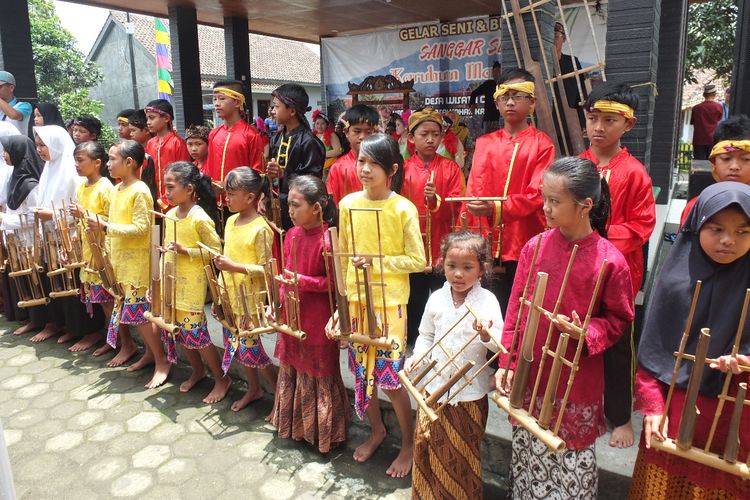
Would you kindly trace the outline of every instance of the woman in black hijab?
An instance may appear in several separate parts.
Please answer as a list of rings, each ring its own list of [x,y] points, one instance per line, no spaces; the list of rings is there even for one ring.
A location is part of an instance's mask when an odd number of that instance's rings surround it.
[[[13,169],[7,185],[7,211],[0,215],[2,222],[2,230],[11,230],[19,227],[20,223],[18,214],[29,211],[29,205],[24,203],[32,192],[37,187],[44,163],[37,153],[34,141],[24,136],[13,136],[0,138],[0,142],[8,160]],[[2,276],[2,284],[0,291],[2,290],[4,315],[8,321],[22,321],[28,318],[30,311],[26,309],[17,307],[18,297],[15,286],[7,275],[10,269],[6,267],[6,272]],[[40,327],[46,323],[46,317],[35,318],[39,323],[32,322],[22,326],[14,332],[19,335]]]
[[[750,498],[750,482],[739,477],[650,447],[650,437],[662,441],[665,437],[660,430],[661,418],[675,363],[674,352],[678,350],[689,312],[696,281],[702,282],[684,353],[695,354],[701,328],[711,329],[707,357],[711,359],[729,355],[739,334],[739,360],[749,362],[744,356],[750,354],[750,322],[741,315],[747,291],[750,287],[750,186],[735,182],[719,182],[709,187],[699,196],[662,268],[650,300],[638,352],[638,368],[635,391],[635,409],[644,414],[644,431],[632,481],[630,498],[660,498],[670,492],[685,498]],[[698,412],[692,446],[703,448],[707,442],[718,404],[718,398],[727,376],[714,363],[703,370],[696,407]],[[683,359],[667,416],[666,436],[675,439],[685,403],[687,383],[693,363]],[[721,454],[725,445],[734,403],[726,402],[712,440],[711,452]],[[744,461],[750,451],[750,410],[742,413],[739,436],[740,445],[738,459]],[[740,373],[729,380],[729,395],[736,394],[738,384],[748,380],[747,373]]]

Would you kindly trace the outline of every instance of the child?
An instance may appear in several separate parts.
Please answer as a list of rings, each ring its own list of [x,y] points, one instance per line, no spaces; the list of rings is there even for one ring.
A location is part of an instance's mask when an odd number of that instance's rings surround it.
[[[405,161],[409,159],[413,152],[413,144],[409,144],[408,136],[409,132],[405,120],[397,113],[391,113],[391,121],[395,125],[394,135],[394,139],[398,141],[399,146],[402,156]]]
[[[348,194],[363,190],[357,171],[357,161],[360,145],[363,140],[376,132],[379,118],[376,110],[370,106],[359,104],[348,109],[344,115],[344,127],[343,131],[352,149],[348,153],[342,156],[331,166],[326,183],[328,191],[337,205]]]
[[[73,123],[73,130],[72,137],[76,145],[84,142],[93,141],[97,141],[101,133],[101,122],[96,118],[92,116],[83,116],[81,117],[77,117]]]
[[[746,289],[750,288],[750,186],[727,180],[708,187],[700,195],[665,262],[652,294],[638,351],[638,369],[636,377],[635,406],[644,416],[642,439],[633,475],[630,498],[726,498],[750,498],[750,482],[739,477],[674,455],[655,451],[650,445],[652,437],[663,442],[665,435],[660,430],[668,385],[671,381],[675,360],[673,353],[677,350],[689,314],[696,281],[701,280],[702,284],[687,342],[686,354],[694,354],[699,332],[704,328],[710,328],[709,357],[721,361],[704,369],[696,404],[698,411],[692,445],[701,449],[705,447],[724,381],[721,371],[731,368],[734,374],[728,395],[735,395],[738,382],[747,382],[747,374],[740,375],[736,360],[729,357],[737,332]],[[670,402],[666,435],[676,438],[686,394],[686,387],[692,363],[683,361]],[[726,401],[717,426],[710,451],[722,455],[735,403]],[[738,457],[744,461],[750,450],[750,413],[744,411],[741,416]],[[742,364],[749,365],[750,321],[742,325],[738,359]]]
[[[164,179],[166,194],[170,204],[175,207],[167,213],[169,217],[179,219],[176,223],[164,221],[164,241],[167,251],[161,257],[175,266],[176,282],[176,323],[181,329],[175,338],[163,331],[162,336],[167,346],[167,357],[172,364],[177,362],[175,340],[182,346],[192,369],[191,377],[180,385],[180,392],[188,392],[207,374],[203,362],[207,364],[214,378],[214,385],[210,393],[203,399],[204,403],[213,404],[222,400],[228,392],[232,380],[221,371],[221,361],[209,334],[204,308],[207,288],[199,241],[218,252],[222,247],[214,225],[217,212],[215,201],[216,197],[209,176],[200,173],[196,166],[185,162],[175,162],[168,167]],[[177,257],[168,251],[176,251]]]
[[[34,115],[34,126],[56,125],[64,127],[64,122],[57,106],[53,103],[39,103],[35,105],[33,113]]]
[[[621,137],[635,126],[636,120],[634,115],[639,103],[638,98],[628,85],[606,82],[592,90],[586,102],[586,131],[591,147],[579,156],[595,163],[600,173],[607,181],[610,189],[611,203],[610,221],[607,227],[608,238],[626,259],[630,270],[633,296],[640,290],[644,272],[644,257],[643,246],[649,239],[656,223],[656,208],[651,179],[644,166],[621,145]],[[627,325],[618,343],[604,353],[605,379],[605,415],[614,428],[609,442],[610,446],[622,448],[632,446],[634,439],[631,421],[632,403],[631,383],[632,377],[632,325]]]
[[[265,288],[265,277],[250,266],[264,265],[271,257],[273,233],[266,221],[258,212],[258,205],[262,192],[268,200],[269,185],[267,177],[248,167],[238,167],[227,174],[225,188],[229,210],[234,214],[226,221],[224,254],[214,259],[217,269],[222,271],[222,279],[227,287],[235,316],[239,315],[242,310],[240,299],[239,288],[242,283],[246,284],[248,293],[258,292]],[[231,406],[232,411],[239,411],[255,400],[262,398],[263,390],[259,383],[258,372],[260,372],[275,392],[276,374],[259,336],[252,338],[237,338],[224,327],[223,332],[225,349],[222,367],[226,374],[234,357],[245,369],[248,389],[245,395]],[[253,304],[249,304],[250,310],[254,310]]]
[[[531,239],[522,249],[504,325],[503,344],[509,348],[519,312],[519,302],[528,273],[544,272],[549,274],[543,308],[553,311],[574,244],[579,246],[557,316],[541,317],[538,326],[524,407],[530,403],[532,381],[536,380],[547,332],[552,320],[554,329],[549,348],[555,352],[560,332],[572,335],[565,356],[572,360],[576,349],[576,333],[566,328],[559,320],[564,319],[579,327],[583,322],[603,260],[608,262],[584,343],[583,352],[562,419],[559,435],[564,441],[567,449],[561,453],[550,452],[544,443],[520,426],[514,426],[512,441],[511,477],[513,498],[522,498],[531,490],[547,497],[568,498],[596,498],[598,479],[595,452],[595,440],[606,431],[602,403],[604,385],[602,352],[615,343],[633,317],[632,289],[627,264],[620,252],[605,237],[610,204],[607,184],[591,161],[574,157],[565,157],[554,162],[543,176],[544,213],[550,230]],[[510,391],[516,359],[506,374],[506,360],[501,359],[495,385],[503,395]],[[552,421],[556,421],[566,385],[560,382],[554,399]],[[536,246],[537,237],[542,239],[535,266],[531,269],[531,258]],[[536,397],[534,415],[538,415],[543,394],[541,390]],[[541,387],[546,386],[550,361],[541,377]],[[563,366],[560,381],[568,380],[570,369]],[[524,333],[527,315],[523,312],[519,331]],[[534,277],[528,295],[533,294]]]
[[[342,154],[342,149],[341,144],[327,116],[318,109],[313,114],[313,120],[315,129],[314,132],[317,138],[324,144],[326,153],[324,167],[324,175],[327,176],[330,168]]]
[[[129,118],[129,127],[131,138],[140,144],[145,149],[150,139],[153,137],[148,128],[146,113],[142,110],[135,110]]]
[[[197,126],[194,125],[187,128],[185,134],[185,138],[187,147],[192,160],[192,164],[198,167],[199,171],[203,172],[204,167],[208,154],[208,139],[210,131],[206,126],[199,125]]]
[[[69,201],[75,197],[77,184],[84,180],[77,175],[74,156],[74,144],[64,128],[54,125],[33,128],[39,156],[46,162],[39,180],[39,206],[35,210],[39,218],[49,231],[55,232],[52,207],[56,209],[64,208]],[[34,342],[44,341],[64,329],[65,333],[58,338],[57,343],[65,343],[80,335],[86,335],[96,330],[97,325],[87,314],[83,305],[76,296],[53,299],[47,307],[52,319],[58,328],[50,329],[46,327],[30,340]]]
[[[477,363],[466,375],[471,378],[484,363],[489,350],[495,352],[500,348],[491,340],[489,329],[500,342],[503,322],[499,304],[491,292],[481,287],[480,279],[491,265],[489,245],[480,235],[466,231],[449,234],[442,245],[443,267],[447,281],[440,290],[430,295],[420,326],[413,354],[406,362],[407,372],[417,367],[413,364],[420,359],[439,337],[451,328],[466,311],[463,303],[482,316],[480,321],[467,315],[441,343],[447,352],[435,347],[423,363],[436,359],[440,367],[479,330],[481,334],[454,359],[459,367],[470,361]],[[488,418],[488,404],[487,393],[490,389],[491,375],[486,369],[465,388],[438,414],[439,419],[433,423],[422,410],[418,409],[412,484],[414,498],[482,498],[483,492],[481,457],[481,444]],[[442,374],[428,384],[428,392],[433,392],[448,380],[449,376]],[[440,401],[445,401],[447,394]]]
[[[404,164],[404,181],[401,193],[415,205],[420,215],[420,230],[426,234],[426,212],[430,210],[431,226],[430,244],[431,255],[427,255],[428,265],[439,265],[441,258],[441,242],[446,235],[451,232],[452,212],[450,204],[442,202],[447,197],[462,196],[464,185],[462,173],[456,163],[436,153],[442,138],[442,115],[428,107],[421,111],[412,113],[409,120],[408,140],[416,146],[415,155],[410,157]],[[444,284],[443,276],[424,271],[410,275],[411,295],[407,306],[408,332],[411,338],[415,338],[429,293],[437,290]]]
[[[750,185],[750,119],[746,115],[732,116],[719,123],[714,134],[714,145],[709,155],[709,160],[713,163],[712,176],[717,182],[728,181],[738,182]],[[687,202],[681,216],[681,225],[683,225],[689,213],[696,201],[697,196]]]
[[[120,352],[106,365],[110,367],[121,366],[136,353],[136,347],[128,326],[135,325],[147,347],[146,353],[135,363],[128,368],[129,372],[137,371],[154,362],[154,373],[146,388],[154,388],[164,384],[169,374],[170,366],[165,357],[158,334],[143,315],[149,308],[146,295],[150,284],[149,262],[150,258],[150,240],[153,218],[150,213],[153,203],[148,187],[136,177],[135,172],[144,159],[144,149],[135,140],[122,140],[110,148],[108,167],[111,175],[122,180],[112,191],[108,221],[104,221],[89,214],[87,223],[90,230],[106,229],[111,261],[117,281],[122,289],[123,301],[116,301],[107,333],[107,342],[114,350],[117,346],[119,336]]]
[[[155,172],[157,200],[154,201],[162,211],[166,212],[169,206],[164,193],[163,178],[167,165],[177,161],[190,161],[191,158],[185,141],[174,132],[173,127],[174,114],[172,105],[167,100],[159,99],[149,102],[145,109],[148,129],[155,136],[148,141],[145,149],[147,154],[153,159]]]
[[[324,145],[311,131],[305,113],[310,110],[308,106],[309,98],[307,93],[301,85],[289,83],[279,86],[273,93],[273,101],[274,115],[279,125],[279,130],[273,137],[270,144],[270,153],[271,159],[267,167],[268,175],[273,179],[279,178],[279,199],[281,207],[281,220],[284,231],[293,226],[288,213],[287,199],[289,183],[294,177],[301,175],[313,175],[321,178],[326,155]]]
[[[308,175],[295,178],[290,184],[289,200],[290,216],[295,226],[286,235],[284,245],[285,276],[291,279],[296,273],[300,294],[301,328],[308,336],[303,342],[279,333],[275,355],[280,361],[279,377],[273,411],[269,421],[278,429],[279,437],[306,441],[313,445],[317,442],[320,453],[326,453],[346,441],[350,409],[339,367],[339,345],[325,336],[325,327],[330,317],[328,292],[330,284],[327,278],[323,250],[331,251],[326,232],[329,223],[334,223],[336,218],[335,206],[330,200],[321,179]],[[292,267],[295,258],[297,268]]]
[[[340,202],[340,250],[344,253],[377,254],[382,248],[383,260],[361,257],[342,259],[346,276],[346,288],[352,322],[361,331],[367,331],[365,310],[366,304],[360,302],[367,292],[359,286],[363,282],[362,268],[370,265],[374,283],[384,281],[384,287],[373,286],[371,299],[379,321],[377,328],[381,333],[383,324],[387,321],[389,336],[398,338],[398,349],[379,348],[352,343],[349,352],[349,365],[355,376],[355,410],[361,419],[366,412],[371,428],[371,436],[354,451],[354,460],[364,463],[372,456],[385,438],[386,430],[381,417],[376,388],[382,388],[393,404],[401,431],[401,451],[385,473],[392,477],[405,477],[411,469],[413,449],[413,427],[409,397],[396,376],[403,366],[406,346],[406,323],[405,306],[409,296],[409,273],[424,271],[426,263],[417,210],[411,202],[394,192],[400,189],[400,179],[403,163],[396,141],[391,136],[376,134],[361,142],[357,168],[364,190],[349,195]],[[352,212],[360,208],[379,209],[379,234],[374,212]],[[382,305],[385,292],[385,311]],[[356,248],[352,248],[352,238],[356,244]]]
[[[122,139],[132,139],[132,134],[130,128],[130,117],[136,111],[133,109],[124,109],[118,113],[117,118],[117,126],[118,136]]]
[[[109,179],[101,174],[109,156],[98,142],[90,141],[77,145],[74,151],[75,164],[78,175],[87,179],[78,185],[76,192],[77,202],[70,205],[69,210],[72,216],[78,221],[89,214],[94,214],[104,221],[108,218],[113,187]],[[89,237],[82,235],[82,254],[86,265],[80,269],[81,292],[80,301],[85,304],[88,315],[93,318],[95,312],[94,305],[99,304],[102,310],[97,309],[97,324],[101,327],[109,323],[114,305],[114,299],[104,287],[98,274],[87,270],[93,268],[92,252],[89,243]],[[103,337],[98,330],[86,336],[69,348],[73,352],[85,351],[97,344]],[[94,351],[94,356],[99,356],[111,350],[110,346],[105,342],[103,346]],[[85,225],[81,230],[86,231]],[[99,241],[100,246],[105,242]]]
[[[443,138],[438,149],[438,154],[458,164],[460,169],[463,169],[465,161],[465,152],[463,144],[452,130],[454,124],[452,119],[446,115],[447,116],[443,116]]]
[[[44,166],[44,162],[37,153],[34,142],[26,136],[19,135],[0,137],[0,142],[4,149],[4,158],[6,163],[12,166],[12,172],[7,183],[6,208],[2,216],[0,228],[4,232],[19,229],[21,225],[20,214],[30,214],[33,208],[39,205],[39,180]],[[18,298],[16,285],[8,275],[11,271],[10,266],[6,266],[4,277],[4,285],[7,290],[8,301],[3,301],[6,306],[6,319],[10,321],[24,320],[28,316],[29,322],[21,326],[14,331],[14,335],[22,335],[43,327],[47,321],[46,312],[46,307],[42,306],[26,309],[17,307]]]
[[[466,223],[474,232],[481,224],[483,236],[492,235],[493,258],[503,264],[505,272],[495,277],[490,287],[496,294],[503,310],[507,310],[509,296],[521,248],[532,237],[545,228],[541,212],[542,200],[539,190],[542,174],[552,161],[555,153],[551,140],[543,133],[528,123],[528,116],[533,113],[535,101],[535,88],[533,75],[522,69],[511,69],[503,72],[494,96],[497,107],[504,119],[504,128],[477,138],[471,171],[466,190],[466,196],[489,197],[507,197],[506,202],[473,201],[466,204],[462,211],[467,214]],[[503,226],[502,239],[502,255],[498,244],[501,224]]]

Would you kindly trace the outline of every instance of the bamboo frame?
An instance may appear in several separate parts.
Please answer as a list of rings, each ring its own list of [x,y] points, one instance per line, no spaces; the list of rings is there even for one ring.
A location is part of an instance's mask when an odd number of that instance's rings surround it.
[[[44,288],[42,277],[43,269],[38,263],[38,258],[34,255],[41,251],[36,234],[38,221],[35,216],[33,224],[29,220],[29,214],[19,214],[20,228],[6,233],[7,253],[7,261],[9,268],[8,276],[13,280],[19,297],[17,304],[18,308],[29,308],[48,304],[50,300]]]
[[[175,323],[177,319],[177,308],[176,299],[177,283],[176,279],[178,274],[177,263],[178,253],[174,250],[167,250],[166,225],[162,234],[161,246],[159,246],[158,231],[158,226],[153,225],[151,235],[151,310],[144,313],[143,317],[174,338],[182,329]],[[164,220],[164,224],[172,223],[174,243],[177,241],[177,227],[178,219],[161,212],[149,210],[151,214]],[[167,261],[168,254],[172,256],[173,261]]]
[[[332,338],[360,344],[396,350],[400,347],[400,339],[389,335],[389,327],[386,312],[386,285],[382,265],[384,257],[382,245],[380,214],[383,210],[379,208],[349,208],[350,219],[353,223],[355,215],[370,213],[375,214],[376,224],[376,235],[378,243],[378,252],[373,254],[359,253],[356,248],[356,240],[352,223],[350,238],[351,248],[351,253],[340,252],[338,241],[338,231],[334,228],[329,229],[332,246],[332,252],[324,256],[332,258],[337,287],[336,295],[339,314],[339,321]],[[361,269],[353,268],[356,290],[356,300],[360,308],[358,316],[361,319],[366,317],[367,321],[358,321],[355,332],[351,327],[351,322],[348,308],[350,299],[346,287],[342,260],[356,257],[366,257],[379,262],[379,281],[372,282],[372,264],[365,264]],[[381,305],[383,313],[380,323],[376,314],[373,293],[373,287],[380,287],[382,301]]]
[[[69,216],[64,206],[56,210],[54,203],[51,204],[52,210],[53,221],[60,238],[61,248],[61,253],[64,257],[63,262],[64,267],[71,269],[78,269],[85,266],[85,262],[83,258],[82,235],[81,227],[73,221],[72,225],[68,218]]]
[[[83,233],[87,239],[92,256],[90,261],[84,269],[99,276],[103,287],[116,301],[121,302],[124,297],[124,293],[122,285],[117,281],[113,266],[105,245],[105,235],[103,229],[89,230],[86,226],[89,215],[87,210],[84,215],[79,218],[79,223],[83,228]],[[94,214],[98,224],[99,222],[99,214]]]
[[[432,346],[413,363],[413,368],[408,371],[402,369],[398,374],[399,379],[418,405],[427,415],[431,421],[437,420],[440,412],[447,405],[482,373],[502,354],[508,353],[501,344],[501,339],[493,336],[490,331],[490,336],[499,349],[482,365],[470,375],[466,375],[475,365],[474,361],[469,361],[459,366],[455,360],[479,337],[481,332],[477,331],[458,349],[452,353],[442,344],[443,340],[469,316],[476,320],[481,320],[468,304],[464,304],[465,312],[438,338],[434,341]],[[435,389],[431,394],[428,390],[428,385],[439,376],[445,377],[444,372],[447,372],[448,379]],[[432,358],[431,354],[436,348],[440,349],[447,358],[442,364],[438,365],[438,358]],[[455,387],[463,379],[463,385],[452,391],[444,401],[440,402],[441,398]],[[431,374],[427,380],[420,384],[427,374]],[[422,365],[429,360],[428,365]]]
[[[653,435],[650,443],[653,448],[750,480],[750,453],[744,462],[738,461],[740,423],[744,407],[750,405],[747,395],[747,383],[738,383],[736,396],[730,396],[729,391],[732,385],[733,372],[729,371],[725,376],[721,392],[717,397],[718,401],[707,440],[702,448],[693,447],[693,439],[698,412],[696,405],[702,375],[706,364],[718,363],[718,359],[708,358],[707,353],[710,337],[710,328],[701,328],[695,354],[691,355],[684,352],[691,332],[694,314],[702,283],[697,281],[695,288],[685,328],[680,341],[678,351],[674,352],[675,363],[660,426],[661,433],[667,438],[661,442]],[[678,372],[684,359],[693,363],[686,391],[686,396],[678,424],[677,436],[669,437],[665,431],[666,417],[669,413]],[[727,401],[734,403],[726,441],[721,453],[711,451],[719,421]],[[737,357],[748,314],[750,303],[750,289],[746,289],[745,295],[735,337],[730,356]],[[743,364],[739,366],[742,372],[750,372],[750,367]]]
[[[558,317],[559,312],[579,246],[574,246],[567,264],[554,306],[551,311],[543,307],[547,284],[547,273],[537,272],[532,299],[527,298],[532,275],[536,264],[541,238],[538,238],[523,292],[520,298],[519,310],[508,356],[504,370],[508,373],[514,356],[518,358],[509,395],[494,394],[492,398],[496,404],[546,445],[553,453],[565,449],[565,443],[559,436],[559,431],[578,368],[592,314],[599,295],[608,263],[606,259],[602,261],[586,314],[580,327]],[[534,357],[540,317],[544,315],[556,318],[550,322],[541,355],[540,363],[531,391],[529,408],[522,407],[529,390],[529,376]],[[569,369],[562,400],[556,405],[564,366]],[[559,324],[568,331],[559,333],[556,347],[552,350],[552,335]],[[543,382],[541,377],[548,357],[552,364],[547,380]],[[527,319],[523,335],[519,337],[520,327],[525,308]],[[568,353],[571,343],[575,343],[572,359]],[[537,409],[537,400],[542,390],[541,406]],[[553,417],[557,405],[557,417]]]
[[[59,233],[56,225],[53,221],[49,223],[42,223],[41,227],[43,239],[44,250],[46,255],[47,267],[47,275],[50,285],[49,297],[53,299],[78,296],[80,293],[74,270],[65,266],[64,260],[66,252],[62,242],[61,234]]]
[[[306,334],[301,328],[301,309],[297,260],[297,253],[296,236],[291,239],[291,251],[292,267],[290,271],[294,276],[290,279],[284,274],[287,268],[283,267],[280,275],[277,270],[275,260],[271,259],[270,266],[265,266],[267,288],[270,292],[269,298],[274,311],[273,320],[268,325],[277,331],[302,341],[306,340]]]

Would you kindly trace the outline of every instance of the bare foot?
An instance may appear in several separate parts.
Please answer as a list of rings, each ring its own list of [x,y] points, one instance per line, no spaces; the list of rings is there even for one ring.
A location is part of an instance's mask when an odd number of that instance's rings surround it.
[[[259,388],[255,393],[246,392],[245,394],[241,399],[234,402],[231,406],[231,410],[237,412],[245,408],[252,402],[262,398],[263,396],[263,390]]]
[[[154,373],[151,380],[144,386],[149,389],[157,388],[165,383],[170,373],[171,365],[168,361],[164,360],[163,362],[159,363],[155,363]]]
[[[110,345],[105,342],[104,345],[101,346],[94,351],[92,355],[96,357],[100,356],[109,352],[113,350],[113,349]]]
[[[368,439],[356,448],[353,455],[355,461],[362,463],[370,459],[382,443],[386,436],[385,428],[381,432],[373,432]]]
[[[631,447],[634,443],[634,433],[631,421],[629,421],[625,424],[614,428],[612,432],[609,444],[611,447],[624,448]]]
[[[46,327],[39,332],[30,339],[32,343],[39,343],[45,341],[54,336],[59,332],[53,327],[44,326]]]
[[[101,333],[96,332],[86,335],[68,349],[72,352],[78,352],[85,351],[95,346],[98,341],[101,337]]]
[[[180,392],[185,393],[189,392],[196,384],[206,377],[206,373],[205,368],[197,371],[193,370],[190,377],[185,381],[181,384],[179,388]]]
[[[57,339],[57,343],[60,344],[66,343],[72,340],[76,336],[71,333],[66,333],[62,335]]]
[[[154,357],[152,353],[147,350],[141,358],[126,369],[129,372],[133,372],[141,370],[145,368],[154,363]]]
[[[121,366],[126,363],[129,359],[137,353],[137,348],[134,346],[127,348],[121,348],[119,353],[111,360],[107,363],[107,367],[113,368]]]
[[[204,403],[210,404],[214,404],[219,402],[225,398],[229,390],[231,385],[231,379],[229,376],[225,376],[221,379],[216,381],[212,390],[203,400]]]
[[[26,334],[34,330],[38,327],[30,323],[26,323],[14,331],[13,334],[17,336]]]

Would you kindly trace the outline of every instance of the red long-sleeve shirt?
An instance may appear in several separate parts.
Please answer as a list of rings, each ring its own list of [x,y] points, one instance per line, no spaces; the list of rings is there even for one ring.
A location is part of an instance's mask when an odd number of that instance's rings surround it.
[[[554,159],[554,147],[547,135],[531,126],[513,136],[504,129],[477,138],[471,171],[467,185],[466,196],[495,197],[507,195],[507,199],[502,205],[502,223],[504,227],[503,236],[502,261],[516,261],[523,246],[529,239],[543,230],[545,224],[542,210],[543,202],[540,190],[543,173]],[[496,248],[499,231],[499,226],[495,224],[498,214],[488,217],[475,217],[463,207],[461,211],[466,211],[468,227],[476,229],[481,223],[483,236],[492,233],[493,247],[493,256],[497,252]],[[512,171],[510,166],[515,144],[519,144]]]
[[[440,243],[443,237],[450,233],[453,220],[454,211],[450,204],[444,201],[447,198],[461,196],[464,190],[463,174],[455,162],[437,154],[427,167],[417,154],[407,160],[404,165],[404,180],[401,194],[410,200],[416,207],[420,216],[420,229],[424,235],[426,231],[426,218],[427,208],[424,192],[426,184],[433,173],[438,201],[429,207],[431,215],[431,236],[430,241],[431,255],[426,255],[428,263],[437,264],[441,258]],[[425,240],[425,250],[427,253],[427,244]]]
[[[232,126],[231,130],[224,124],[212,130],[209,135],[208,150],[208,155],[202,171],[207,174],[215,181],[223,182],[228,172],[235,168],[242,166],[248,166],[259,172],[264,172],[263,155],[264,144],[260,135],[255,129],[244,121],[240,120]]]
[[[353,192],[362,190],[362,185],[357,173],[357,158],[354,150],[350,150],[347,154],[342,156],[330,167],[327,182],[327,191],[331,194],[336,205],[347,195]]]
[[[599,166],[599,162],[592,149],[586,151],[579,156],[594,162],[609,184],[611,203],[611,217],[607,228],[608,238],[624,256],[630,269],[632,286],[634,295],[640,290],[644,272],[643,246],[649,239],[655,227],[656,219],[656,208],[651,179],[643,164],[629,153],[623,146],[619,153],[613,157],[607,166]]]
[[[158,136],[152,137],[148,142],[145,149],[148,154],[153,158],[155,169],[157,194],[163,206],[169,207],[169,203],[166,198],[163,185],[163,181],[166,169],[171,163],[178,161],[183,161],[192,162],[192,159],[187,148],[185,141],[172,130],[170,133],[162,138]]]

